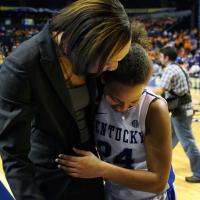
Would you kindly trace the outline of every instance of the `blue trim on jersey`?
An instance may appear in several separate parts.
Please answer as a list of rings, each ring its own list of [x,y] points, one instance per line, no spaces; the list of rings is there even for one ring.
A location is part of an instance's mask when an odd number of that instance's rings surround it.
[[[168,181],[168,185],[171,186],[172,186],[175,180],[175,174],[172,166],[171,165],[170,173]]]
[[[149,92],[145,89],[144,90],[142,94],[145,93],[149,94],[149,95],[154,97],[159,98],[158,96]]]
[[[168,200],[176,200],[176,194],[175,189],[173,185],[173,184],[175,180],[175,174],[172,166],[171,165],[170,173],[168,181],[169,188],[167,190],[167,194]]]
[[[143,95],[145,91],[146,92],[147,92],[145,88],[142,93]]]
[[[169,186],[171,187],[167,189],[167,194],[168,200],[176,200],[176,193],[173,185],[171,186]]]
[[[1,181],[0,182],[0,199],[3,200],[13,200],[13,198],[7,190]]]

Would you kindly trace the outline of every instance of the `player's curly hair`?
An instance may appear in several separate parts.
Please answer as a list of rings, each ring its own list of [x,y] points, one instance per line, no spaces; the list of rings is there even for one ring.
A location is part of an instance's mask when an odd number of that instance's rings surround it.
[[[125,58],[119,63],[119,67],[114,71],[108,71],[103,73],[103,78],[106,84],[112,81],[116,81],[126,85],[132,86],[143,83],[147,84],[151,76],[152,72],[152,63],[149,58],[148,55],[143,47],[139,44],[133,44],[129,52]]]
[[[149,39],[148,38],[148,34],[146,30],[145,26],[142,22],[135,20],[134,19],[131,23],[132,37],[132,44],[136,44],[134,43],[140,44],[143,48],[147,50],[150,49],[151,44],[150,43]]]

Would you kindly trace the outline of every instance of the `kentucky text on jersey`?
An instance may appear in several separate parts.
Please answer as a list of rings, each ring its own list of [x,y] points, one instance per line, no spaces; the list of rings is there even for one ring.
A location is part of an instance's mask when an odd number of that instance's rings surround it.
[[[96,120],[95,123],[95,130],[96,134],[98,134],[102,136],[108,137],[114,140],[119,141],[123,141],[124,143],[135,144],[140,143],[144,143],[144,136],[142,132],[135,130],[131,130],[123,129],[119,127],[117,127],[113,125],[101,122],[98,120]]]

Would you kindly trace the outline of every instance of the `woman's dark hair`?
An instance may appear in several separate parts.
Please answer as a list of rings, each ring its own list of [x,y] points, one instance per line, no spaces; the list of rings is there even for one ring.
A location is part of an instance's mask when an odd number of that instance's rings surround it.
[[[106,84],[110,82],[115,81],[119,82],[125,85],[131,86],[135,86],[135,85],[144,83],[146,84],[149,80],[151,76],[152,72],[152,63],[149,58],[145,50],[141,45],[137,44],[133,44],[132,47],[126,57],[120,62],[118,67],[117,70],[113,71],[107,71],[103,73],[103,78]]]
[[[117,0],[78,0],[68,6],[61,11],[58,15],[54,17],[50,23],[50,32],[63,33],[61,39],[59,46],[63,52],[67,55],[71,62],[72,63],[73,71],[79,74],[84,74],[88,73],[93,66],[98,66],[97,73],[101,72],[106,62],[122,49],[131,39],[131,27],[129,19],[122,4]]]

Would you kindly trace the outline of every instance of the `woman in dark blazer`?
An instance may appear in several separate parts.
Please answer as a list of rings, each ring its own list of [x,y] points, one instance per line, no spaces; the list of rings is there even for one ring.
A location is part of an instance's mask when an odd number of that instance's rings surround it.
[[[99,74],[105,70],[113,70],[117,68],[118,63],[127,53],[129,49],[131,41],[131,30],[129,20],[122,5],[116,0],[80,0],[73,3],[64,9],[47,24],[40,33],[23,43],[12,53],[7,57],[0,69],[0,149],[4,170],[12,191],[17,200],[70,200],[91,199],[97,200],[103,199],[103,185],[101,179],[79,179],[70,177],[64,174],[56,165],[55,160],[60,153],[65,154],[74,154],[71,147],[75,147],[95,152],[91,131],[95,106],[96,90],[96,79],[94,74]]]

